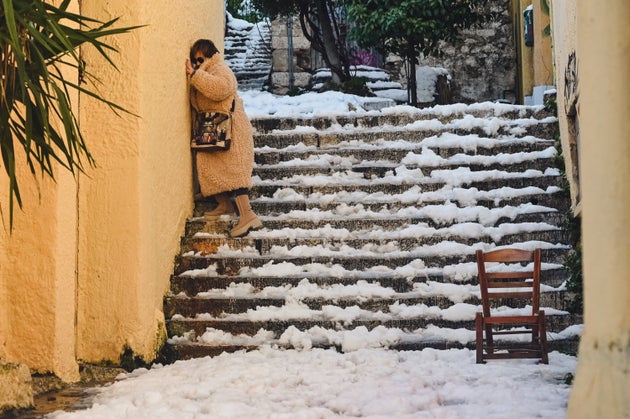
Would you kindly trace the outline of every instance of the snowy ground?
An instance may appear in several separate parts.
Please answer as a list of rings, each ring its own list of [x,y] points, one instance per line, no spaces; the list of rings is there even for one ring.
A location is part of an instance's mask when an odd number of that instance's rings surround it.
[[[307,418],[354,417],[377,418],[554,418],[564,417],[570,388],[565,382],[566,374],[574,374],[577,358],[555,352],[550,353],[550,365],[541,365],[529,360],[494,361],[484,365],[475,364],[474,352],[467,350],[432,350],[400,352],[362,345],[360,333],[347,336],[356,342],[341,342],[345,348],[359,348],[342,353],[330,349],[286,350],[265,346],[258,350],[178,362],[167,366],[156,365],[149,370],[142,369],[120,376],[116,382],[103,388],[93,390],[93,407],[79,412],[55,412],[47,417],[53,418]],[[251,117],[279,116],[283,117],[310,116],[367,112],[361,106],[363,98],[332,92],[291,97],[276,97],[264,92],[242,92],[246,110]],[[383,112],[423,112],[406,106],[387,109]],[[444,114],[455,111],[460,104],[440,108]],[[493,104],[472,105],[489,108],[503,105]],[[365,340],[371,339],[366,331]]]
[[[141,369],[120,377],[119,381],[99,391],[90,410],[71,413],[63,412],[52,414],[49,418],[182,418],[351,418],[497,418],[564,418],[569,388],[564,382],[566,374],[575,370],[576,358],[556,353],[550,354],[550,365],[541,365],[525,360],[500,361],[481,365],[475,363],[474,352],[467,350],[442,351],[429,349],[421,351],[399,352],[381,349],[365,349],[344,354],[332,350],[286,351],[266,348],[247,353],[224,354],[218,357],[181,361],[165,367],[154,367],[149,371]]]

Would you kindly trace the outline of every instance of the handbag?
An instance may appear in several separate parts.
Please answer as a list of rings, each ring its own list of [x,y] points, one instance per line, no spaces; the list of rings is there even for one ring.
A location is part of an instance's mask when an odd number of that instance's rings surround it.
[[[233,123],[232,116],[235,106],[235,99],[233,99],[231,107],[228,113],[216,112],[201,112],[197,113],[191,146],[192,151],[210,152],[225,151],[230,150]]]

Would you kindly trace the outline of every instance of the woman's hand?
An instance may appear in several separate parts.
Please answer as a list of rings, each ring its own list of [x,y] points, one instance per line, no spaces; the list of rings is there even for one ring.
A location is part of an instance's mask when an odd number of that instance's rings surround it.
[[[190,61],[190,59],[186,59],[186,72],[188,76],[191,76],[195,71],[195,70]]]

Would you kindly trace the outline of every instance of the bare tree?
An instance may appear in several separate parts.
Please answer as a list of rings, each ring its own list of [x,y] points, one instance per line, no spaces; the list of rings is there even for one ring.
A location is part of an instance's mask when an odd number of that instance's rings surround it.
[[[346,29],[339,12],[343,9],[344,0],[252,0],[252,4],[266,16],[270,18],[298,16],[304,36],[311,42],[311,47],[321,54],[326,64],[331,71],[334,83],[340,84],[351,79],[350,62],[346,45]]]

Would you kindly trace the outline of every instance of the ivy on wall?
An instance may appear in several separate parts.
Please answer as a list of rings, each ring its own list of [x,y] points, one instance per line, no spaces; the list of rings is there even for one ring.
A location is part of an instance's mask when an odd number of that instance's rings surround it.
[[[570,239],[571,249],[566,256],[563,265],[567,273],[566,289],[570,294],[567,307],[570,312],[577,314],[583,314],[583,278],[582,245],[581,217],[575,215],[571,209],[568,209],[565,215],[565,219],[562,228],[569,233]],[[555,145],[557,152],[554,164],[559,170],[561,175],[560,187],[566,198],[570,198],[569,183],[566,173],[565,166],[565,159],[563,154],[559,136],[557,136]],[[557,116],[557,104],[555,95],[551,95],[545,99],[545,109]]]

